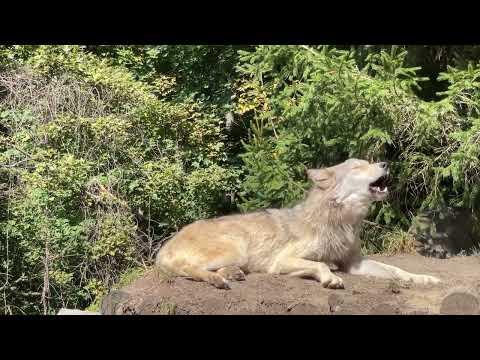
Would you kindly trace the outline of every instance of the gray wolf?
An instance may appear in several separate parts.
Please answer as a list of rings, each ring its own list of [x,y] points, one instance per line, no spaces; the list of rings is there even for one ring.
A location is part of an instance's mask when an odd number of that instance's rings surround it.
[[[257,272],[314,278],[327,288],[344,288],[343,280],[330,270],[329,264],[333,264],[346,273],[407,281],[419,284],[438,283],[439,279],[429,275],[413,274],[398,268],[362,257],[359,234],[362,222],[367,215],[370,206],[373,202],[385,200],[388,193],[386,182],[389,172],[387,162],[371,163],[364,160],[350,159],[340,164],[326,168],[307,170],[307,174],[313,185],[305,199],[297,205],[290,208],[274,209],[197,221],[185,227],[163,246],[157,254],[156,265],[174,274],[210,283],[218,288],[229,288],[229,280],[244,280],[247,272]]]

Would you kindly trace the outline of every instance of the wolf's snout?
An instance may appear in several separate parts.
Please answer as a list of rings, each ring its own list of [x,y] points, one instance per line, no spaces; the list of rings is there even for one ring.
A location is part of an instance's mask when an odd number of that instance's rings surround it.
[[[381,162],[377,164],[379,165],[379,167],[386,170],[388,169],[388,163],[386,162]]]

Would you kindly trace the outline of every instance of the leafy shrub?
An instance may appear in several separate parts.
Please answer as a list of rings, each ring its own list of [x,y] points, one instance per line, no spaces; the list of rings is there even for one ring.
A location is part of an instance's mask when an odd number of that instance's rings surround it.
[[[394,47],[388,52],[371,53],[365,58],[363,67],[359,67],[353,52],[325,46],[316,48],[300,46],[259,46],[252,52],[244,52],[238,69],[248,80],[249,85],[242,84],[239,88],[238,113],[252,117],[252,131],[244,155],[246,178],[242,185],[242,209],[249,210],[269,206],[285,206],[301,198],[306,185],[305,168],[310,167],[330,166],[351,157],[390,161],[394,180],[389,200],[374,207],[370,218],[379,224],[400,226],[405,230],[410,218],[418,209],[445,204],[470,207],[474,210],[478,210],[478,157],[477,146],[479,67],[471,65],[463,70],[450,68],[438,78],[451,83],[443,99],[437,102],[426,102],[418,98],[414,91],[425,80],[416,76],[417,68],[404,68],[406,52]]]
[[[129,269],[150,261],[160,242],[181,226],[198,218],[212,216],[224,211],[227,195],[238,187],[238,170],[228,166],[222,120],[204,104],[190,100],[179,102],[159,98],[154,86],[136,79],[130,71],[105,59],[101,59],[77,46],[40,46],[13,49],[13,63],[0,75],[2,125],[8,130],[0,136],[1,151],[0,156],[2,185],[10,189],[2,201],[0,232],[8,248],[2,242],[2,278],[5,274],[3,312],[50,313],[61,307],[84,307],[101,297]]]

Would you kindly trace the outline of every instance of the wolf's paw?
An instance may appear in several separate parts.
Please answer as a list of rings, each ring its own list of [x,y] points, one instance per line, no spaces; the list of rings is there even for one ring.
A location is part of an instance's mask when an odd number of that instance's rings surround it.
[[[344,287],[343,280],[339,277],[336,275],[332,273],[328,273],[326,274],[322,274],[319,280],[323,287],[334,289],[343,289]]]
[[[414,283],[425,285],[432,284],[437,284],[441,282],[442,281],[438,278],[433,276],[427,275],[418,275],[413,279],[414,281]]]
[[[230,289],[230,287],[228,281],[223,277],[219,275],[214,273],[209,277],[208,282],[217,288],[222,289],[226,289],[226,290]]]

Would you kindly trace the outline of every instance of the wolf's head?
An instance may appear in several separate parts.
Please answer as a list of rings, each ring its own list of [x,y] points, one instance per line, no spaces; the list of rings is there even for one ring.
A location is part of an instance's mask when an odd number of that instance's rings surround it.
[[[319,169],[309,169],[307,172],[308,177],[313,181],[315,188],[326,191],[331,192],[332,198],[339,202],[347,200],[355,202],[368,203],[384,200],[388,193],[387,182],[389,171],[387,162],[369,163],[368,161],[356,159],[349,159],[342,163],[331,167]]]

